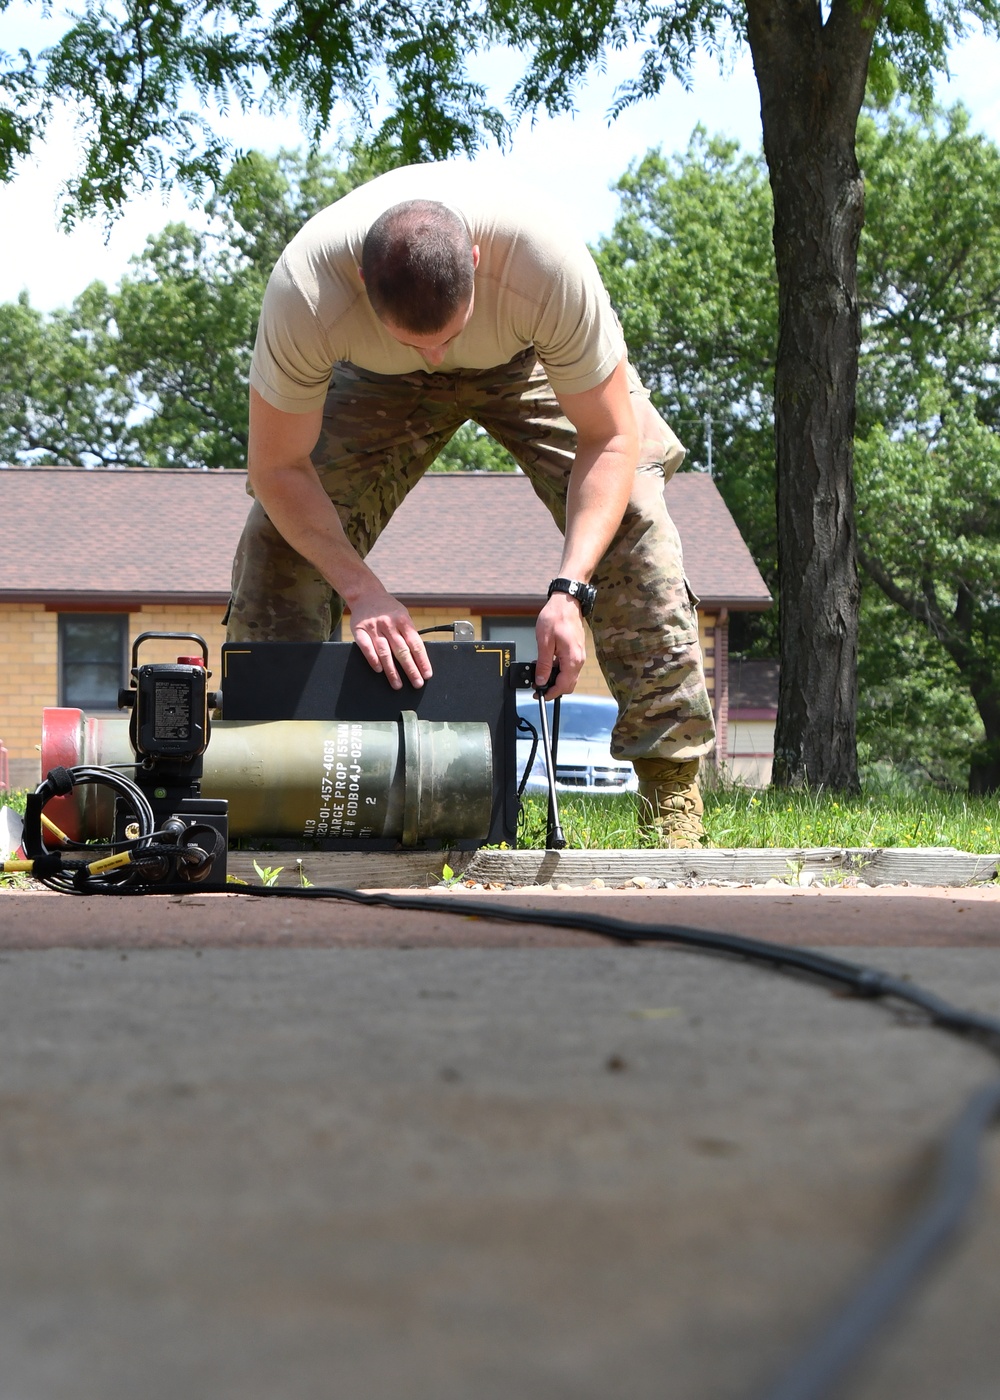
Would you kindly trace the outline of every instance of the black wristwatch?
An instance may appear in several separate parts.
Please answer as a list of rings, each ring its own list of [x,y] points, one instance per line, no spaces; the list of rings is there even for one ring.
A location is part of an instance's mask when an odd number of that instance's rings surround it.
[[[593,611],[598,589],[594,585],[563,577],[557,577],[549,584],[547,597],[551,598],[552,594],[556,592],[565,593],[577,601],[583,617],[589,617]]]

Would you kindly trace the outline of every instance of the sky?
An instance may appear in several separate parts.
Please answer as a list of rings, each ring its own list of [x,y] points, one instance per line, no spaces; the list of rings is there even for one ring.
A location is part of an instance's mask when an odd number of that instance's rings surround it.
[[[613,56],[606,73],[581,88],[579,112],[522,124],[507,154],[489,150],[477,156],[477,164],[498,165],[560,202],[586,239],[592,242],[611,229],[618,203],[611,187],[632,161],[656,145],[668,152],[683,150],[696,123],[739,140],[747,150],[760,144],[759,99],[749,57],[744,54],[723,74],[707,55],[696,66],[691,92],[674,83],[656,99],[635,105],[610,124],[606,116],[616,85],[634,69],[634,59],[625,54]],[[0,187],[0,225],[4,230],[5,256],[0,264],[0,301],[12,300],[26,289],[34,306],[44,311],[67,305],[95,278],[115,286],[148,237],[172,220],[200,221],[198,214],[177,193],[166,201],[157,193],[135,198],[109,233],[98,219],[80,225],[69,234],[58,228],[59,190],[74,166],[75,131],[68,111],[58,114],[41,154],[25,164],[10,185]],[[971,110],[974,127],[1000,143],[1000,87],[995,80],[999,44],[977,36],[955,49],[950,57],[951,79],[939,85],[939,99],[948,104],[961,100]],[[253,113],[217,123],[236,144],[269,152],[306,143],[293,115],[268,117]],[[517,71],[502,54],[483,56],[479,76],[499,95],[510,87]],[[31,35],[4,34],[5,47],[22,41],[34,48]]]

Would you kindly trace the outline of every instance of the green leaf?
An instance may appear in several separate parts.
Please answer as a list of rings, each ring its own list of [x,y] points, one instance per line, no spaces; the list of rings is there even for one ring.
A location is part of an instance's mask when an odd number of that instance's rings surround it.
[[[279,876],[284,867],[262,867],[255,859],[253,862],[254,869],[263,885],[268,887],[276,885]]]

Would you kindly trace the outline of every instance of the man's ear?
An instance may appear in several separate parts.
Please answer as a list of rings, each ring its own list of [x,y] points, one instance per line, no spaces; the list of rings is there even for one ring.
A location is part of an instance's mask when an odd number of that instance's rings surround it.
[[[359,265],[357,269],[360,280],[364,283],[364,277],[363,270]],[[478,252],[477,248],[474,252]]]
[[[473,245],[472,250],[472,255],[474,270],[478,268],[480,257],[480,250],[479,245]]]

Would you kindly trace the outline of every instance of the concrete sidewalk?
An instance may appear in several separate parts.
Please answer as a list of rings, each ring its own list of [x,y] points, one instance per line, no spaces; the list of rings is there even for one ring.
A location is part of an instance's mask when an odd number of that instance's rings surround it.
[[[747,1400],[759,1396],[913,1207],[928,1182],[932,1146],[971,1090],[998,1072],[987,1053],[898,1012],[732,960],[658,947],[622,949],[581,934],[471,919],[224,895],[115,899],[0,893],[2,1164],[0,1168],[0,1397],[4,1400],[669,1400]],[[574,908],[833,947],[931,986],[960,1005],[1000,1014],[1000,905],[990,891],[719,891],[463,894],[486,914],[491,901]],[[858,1400],[994,1400],[999,1388],[1000,1150],[989,1143],[987,1185],[974,1230],[876,1350],[845,1395]]]

